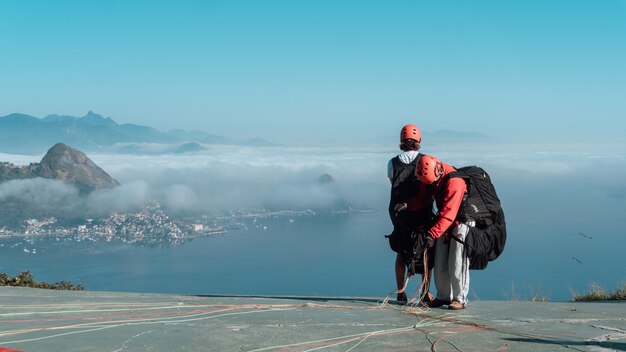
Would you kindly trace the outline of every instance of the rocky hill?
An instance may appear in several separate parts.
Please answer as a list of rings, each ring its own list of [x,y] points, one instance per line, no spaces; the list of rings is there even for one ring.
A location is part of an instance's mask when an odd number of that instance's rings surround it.
[[[0,182],[18,179],[24,179],[40,177],[50,179],[57,179],[77,187],[82,194],[88,193],[97,189],[103,189],[117,187],[119,183],[87,157],[85,154],[62,143],[58,143],[48,150],[40,163],[34,163],[24,166],[18,166],[8,163],[0,163]]]

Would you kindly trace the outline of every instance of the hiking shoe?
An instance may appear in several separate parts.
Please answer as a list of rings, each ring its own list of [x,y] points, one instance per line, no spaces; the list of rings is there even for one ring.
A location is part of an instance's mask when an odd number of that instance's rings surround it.
[[[450,302],[438,299],[437,297],[430,302],[424,303],[425,306],[433,308],[441,307],[441,306],[450,304]]]
[[[408,300],[406,295],[403,291],[403,293],[398,293],[397,298],[397,303],[406,304]]]
[[[465,304],[463,304],[456,300],[453,300],[448,306],[449,309],[456,310],[461,310],[465,308]]]

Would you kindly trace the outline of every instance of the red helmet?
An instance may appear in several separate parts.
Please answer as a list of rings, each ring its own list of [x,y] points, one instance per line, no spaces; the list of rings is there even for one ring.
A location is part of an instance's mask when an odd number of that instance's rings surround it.
[[[428,155],[423,155],[420,159],[417,165],[416,170],[416,176],[420,182],[427,184],[432,184],[439,180],[443,174],[443,165],[436,157]]]
[[[400,141],[402,141],[406,139],[413,139],[418,142],[422,141],[421,140],[421,134],[420,130],[417,126],[412,124],[408,124],[403,127],[400,134]]]

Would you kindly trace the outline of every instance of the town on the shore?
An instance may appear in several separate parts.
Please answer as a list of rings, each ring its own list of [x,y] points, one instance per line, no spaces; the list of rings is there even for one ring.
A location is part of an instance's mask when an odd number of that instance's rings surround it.
[[[128,244],[149,245],[176,245],[193,238],[223,234],[239,230],[247,230],[251,227],[267,229],[264,219],[283,219],[293,223],[297,217],[311,217],[319,214],[312,209],[298,210],[237,209],[190,217],[173,218],[167,215],[158,202],[150,202],[139,211],[124,213],[112,213],[109,217],[100,219],[85,219],[70,225],[63,225],[54,217],[39,219],[27,219],[22,225],[13,228],[7,227],[0,227],[0,239],[17,238],[23,238],[29,241],[36,239],[47,239],[55,241],[91,242],[120,242]],[[366,212],[371,210],[362,210],[348,209],[331,211],[332,215]]]

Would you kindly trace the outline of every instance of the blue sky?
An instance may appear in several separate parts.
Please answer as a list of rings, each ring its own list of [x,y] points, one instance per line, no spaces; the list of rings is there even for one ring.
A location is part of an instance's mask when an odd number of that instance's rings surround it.
[[[16,111],[41,117],[51,113],[82,116],[90,109],[120,122],[149,125],[164,131],[176,128],[204,131],[237,139],[260,137],[280,143],[330,143],[371,140],[396,134],[403,123],[416,123],[426,131],[447,130],[479,132],[506,138],[575,141],[621,140],[626,133],[626,0],[583,1],[569,0],[533,1],[322,1],[67,1],[0,0],[0,117]]]

